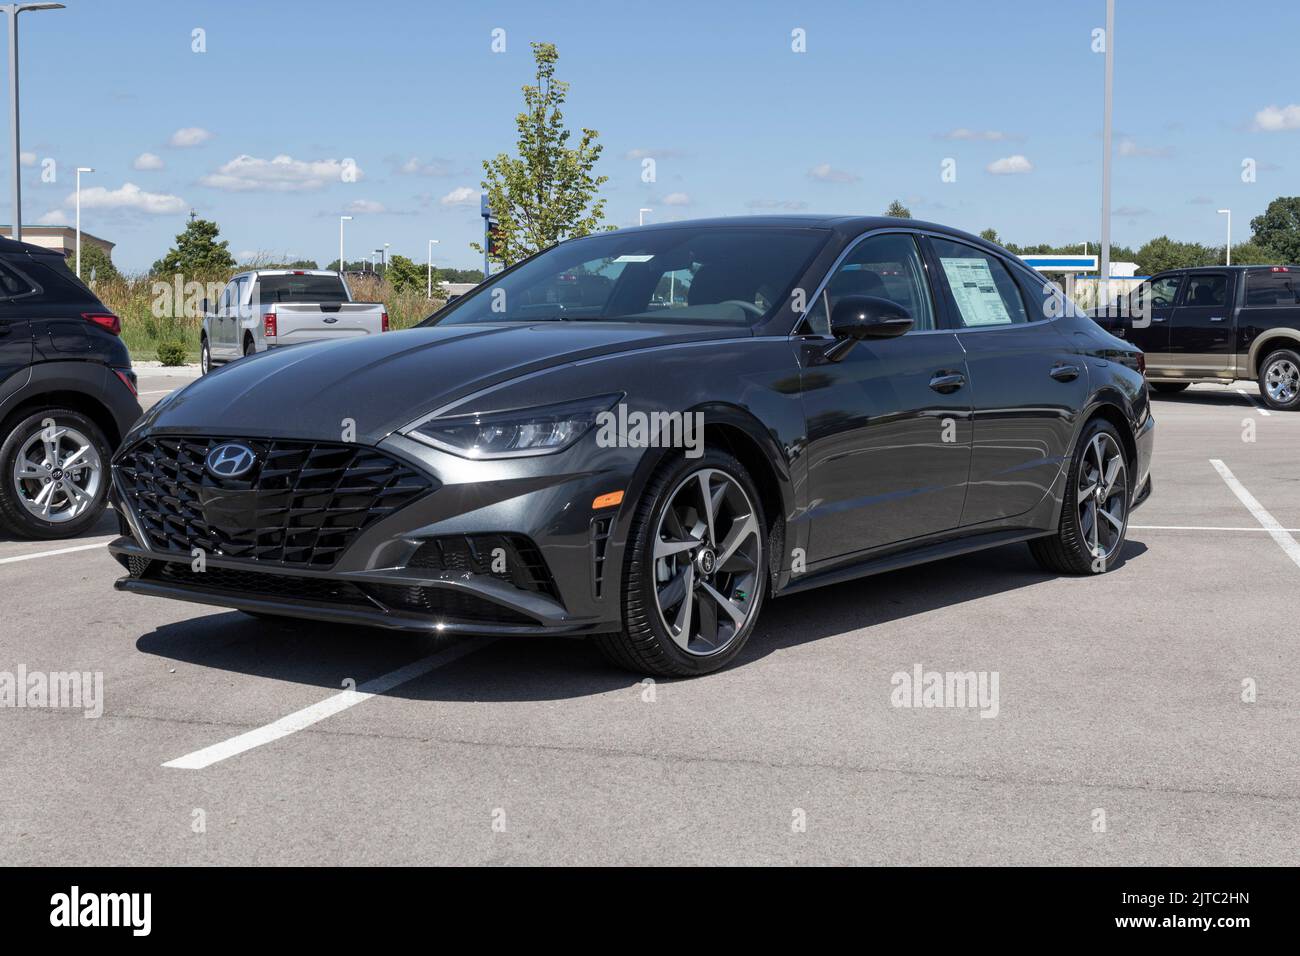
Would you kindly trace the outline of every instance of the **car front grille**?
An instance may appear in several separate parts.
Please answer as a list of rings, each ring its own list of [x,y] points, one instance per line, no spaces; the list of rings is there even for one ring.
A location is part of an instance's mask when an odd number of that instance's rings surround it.
[[[213,555],[265,565],[330,569],[360,532],[435,488],[437,482],[385,453],[359,445],[284,440],[157,436],[141,440],[123,453],[114,465],[121,492],[153,550],[189,554],[195,547]],[[257,463],[245,479],[216,478],[205,469],[205,459],[211,449],[233,439],[253,449]]]
[[[207,592],[229,592],[261,598],[356,606],[371,609],[377,607],[356,584],[317,577],[302,577],[208,566],[199,573],[183,562],[146,561],[139,572],[132,568],[133,575],[178,585],[199,588]]]

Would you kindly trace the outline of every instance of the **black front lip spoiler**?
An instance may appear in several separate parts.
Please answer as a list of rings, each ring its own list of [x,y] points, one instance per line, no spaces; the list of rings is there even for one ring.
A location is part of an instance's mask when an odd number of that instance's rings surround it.
[[[517,590],[494,580],[479,583],[464,575],[455,578],[422,576],[403,570],[316,575],[328,580],[375,584],[422,585],[466,591],[498,603],[515,604],[515,609],[540,619],[536,625],[440,620],[435,616],[392,609],[376,604],[373,608],[294,599],[286,599],[164,582],[127,575],[114,582],[115,590],[208,605],[329,622],[429,634],[509,636],[574,636],[608,631],[610,626],[588,619],[578,619],[568,616],[561,605],[539,595],[527,595],[527,608],[515,602],[501,602],[502,590]],[[129,556],[171,563],[182,561],[184,556],[147,551],[130,538],[120,538],[108,543],[109,551],[123,564]],[[247,562],[228,562],[208,558],[209,565],[276,574],[268,569],[250,568]]]

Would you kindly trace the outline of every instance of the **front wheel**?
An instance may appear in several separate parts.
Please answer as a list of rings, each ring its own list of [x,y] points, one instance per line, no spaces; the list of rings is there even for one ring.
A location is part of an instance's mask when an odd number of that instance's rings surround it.
[[[639,673],[663,676],[696,676],[716,671],[736,657],[752,633],[766,589],[767,550],[766,525],[757,491],[747,471],[732,455],[711,449],[698,459],[675,459],[661,468],[644,493],[631,526],[622,585],[623,629],[617,634],[597,636],[596,643],[612,662]]]
[[[102,516],[107,496],[111,450],[99,426],[81,413],[62,407],[37,412],[11,424],[0,448],[0,524],[24,538],[51,539],[75,536],[91,528]]]
[[[201,375],[208,375],[211,371],[211,357],[208,339],[205,337],[201,339],[200,356],[200,369]]]
[[[1261,396],[1266,404],[1272,409],[1290,411],[1300,409],[1300,353],[1290,349],[1283,349],[1274,352],[1267,356],[1261,365],[1258,382]]]
[[[1125,541],[1132,490],[1129,469],[1120,435],[1115,427],[1103,419],[1095,419],[1086,426],[1072,459],[1059,526],[1054,535],[1029,542],[1030,551],[1041,567],[1048,571],[1064,574],[1097,574],[1106,572],[1117,559]]]

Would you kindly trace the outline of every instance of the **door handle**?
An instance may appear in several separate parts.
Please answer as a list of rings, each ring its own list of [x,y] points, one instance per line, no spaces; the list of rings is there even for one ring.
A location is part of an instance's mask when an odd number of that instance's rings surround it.
[[[948,394],[956,391],[966,384],[966,377],[960,373],[942,371],[935,374],[929,382],[930,388],[942,394]]]
[[[1216,317],[1210,317],[1209,322],[1220,322],[1224,321],[1224,316],[1218,316]]]
[[[1151,320],[1154,323],[1161,323],[1165,321],[1165,317],[1153,316]]]
[[[1070,382],[1076,380],[1079,376],[1081,371],[1078,366],[1070,365],[1056,365],[1049,371],[1049,375],[1056,380],[1062,382]]]

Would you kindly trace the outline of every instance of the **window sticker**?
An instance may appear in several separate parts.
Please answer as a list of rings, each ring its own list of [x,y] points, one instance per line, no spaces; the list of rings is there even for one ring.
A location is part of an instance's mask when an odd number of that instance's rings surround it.
[[[988,260],[981,258],[941,258],[940,260],[956,303],[966,325],[971,327],[1004,324],[1011,324],[1012,320],[997,288]]]

